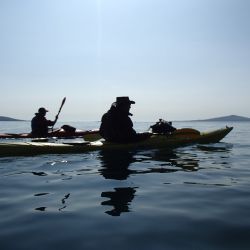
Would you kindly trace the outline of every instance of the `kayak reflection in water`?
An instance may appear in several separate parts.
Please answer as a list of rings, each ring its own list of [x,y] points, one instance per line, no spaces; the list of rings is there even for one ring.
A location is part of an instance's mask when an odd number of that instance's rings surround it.
[[[101,136],[106,140],[110,142],[122,143],[126,143],[139,141],[147,139],[151,134],[147,132],[145,133],[137,133],[133,128],[133,123],[129,116],[133,116],[130,112],[131,104],[135,104],[135,102],[130,100],[129,97],[123,96],[125,97],[117,97],[115,102],[111,105],[111,107],[108,112],[103,115],[101,121],[100,132]]]
[[[40,108],[39,109],[37,114],[36,112],[31,122],[31,127],[32,131],[31,133],[33,137],[47,137],[48,133],[48,128],[49,126],[53,126],[56,122],[58,118],[58,115],[56,116],[54,121],[48,120],[45,117],[48,110],[42,107]]]
[[[139,151],[117,150],[102,150],[99,152],[101,165],[99,172],[105,179],[122,180],[126,180],[131,176],[154,173],[165,174],[181,171],[197,171],[199,168],[199,164],[198,155],[192,154],[192,150],[181,152],[179,155],[178,151],[169,149],[165,149],[161,150],[147,150]],[[118,186],[101,193],[101,197],[108,198],[107,200],[101,202],[101,205],[106,206],[110,206],[109,210],[104,212],[112,216],[119,216],[125,212],[130,212],[130,206],[136,194],[136,190],[141,187],[134,186],[128,186],[122,187]],[[143,164],[149,161],[153,164],[151,165]],[[138,163],[140,164],[133,164]]]

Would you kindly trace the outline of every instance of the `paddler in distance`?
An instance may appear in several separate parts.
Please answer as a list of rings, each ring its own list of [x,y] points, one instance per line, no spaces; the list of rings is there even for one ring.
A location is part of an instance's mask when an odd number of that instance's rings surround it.
[[[57,114],[54,121],[48,120],[47,120],[45,116],[48,111],[43,107],[42,107],[38,109],[38,113],[36,113],[31,122],[31,127],[32,131],[31,133],[33,137],[38,137],[42,138],[43,137],[47,137],[48,133],[48,127],[50,126],[54,126],[58,118],[58,116]]]
[[[115,102],[111,105],[111,107],[102,117],[100,129],[100,133],[102,137],[106,140],[111,142],[126,143],[135,142],[139,141],[144,140],[151,136],[151,134],[147,132],[143,133],[137,133],[133,128],[133,123],[129,116],[133,116],[130,112],[131,104],[135,104],[135,102],[131,100],[126,95],[121,97],[117,97]]]

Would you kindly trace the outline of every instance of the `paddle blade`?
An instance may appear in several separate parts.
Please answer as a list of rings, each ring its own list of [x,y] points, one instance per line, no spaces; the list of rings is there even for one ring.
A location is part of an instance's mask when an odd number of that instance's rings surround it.
[[[66,100],[66,97],[64,97],[61,104],[58,114],[59,114]]]
[[[62,102],[61,106],[64,105],[65,101],[66,101],[66,97],[64,97]]]

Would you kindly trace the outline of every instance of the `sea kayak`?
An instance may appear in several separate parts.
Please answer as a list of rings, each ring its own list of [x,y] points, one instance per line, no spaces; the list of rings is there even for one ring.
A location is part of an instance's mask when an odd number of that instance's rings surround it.
[[[49,132],[47,137],[50,138],[54,137],[57,138],[62,138],[67,139],[78,138],[82,137],[83,139],[86,135],[86,139],[88,139],[88,136],[94,140],[100,139],[99,131],[98,129],[92,130],[77,130],[73,132],[66,131],[62,129],[61,129],[50,132]],[[0,133],[0,139],[25,139],[34,138],[31,133]]]
[[[201,144],[214,143],[218,142],[224,138],[234,127],[226,127],[214,131],[206,132],[201,133],[196,130],[192,132],[192,129],[186,129],[180,130],[175,133],[169,135],[165,135],[153,134],[147,139],[139,142],[122,144],[120,143],[115,143],[107,142],[102,139],[92,142],[80,142],[72,143],[68,142],[62,143],[34,142],[8,142],[0,143],[0,157],[19,156],[30,156],[42,154],[62,154],[83,153],[96,150],[126,150],[149,149],[155,149],[172,148],[184,146],[191,144]]]

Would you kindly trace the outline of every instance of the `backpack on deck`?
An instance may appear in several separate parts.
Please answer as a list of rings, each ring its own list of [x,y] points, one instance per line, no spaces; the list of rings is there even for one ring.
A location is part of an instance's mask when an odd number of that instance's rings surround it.
[[[74,133],[76,130],[77,129],[69,125],[63,125],[61,128],[66,132],[70,133]]]
[[[172,122],[168,122],[162,119],[158,119],[160,120],[154,124],[155,125],[150,126],[151,131],[154,133],[161,134],[169,134],[175,131],[176,129],[176,128],[172,126]]]

